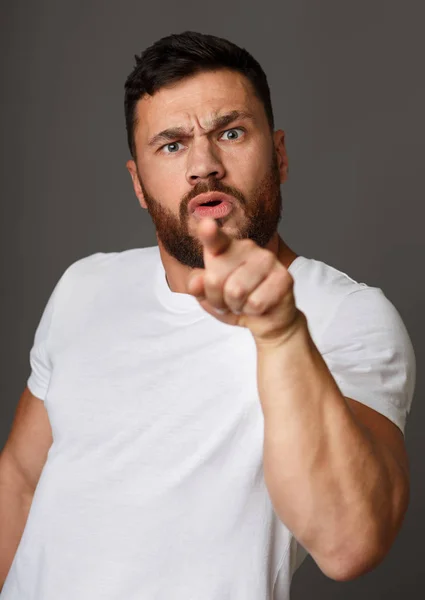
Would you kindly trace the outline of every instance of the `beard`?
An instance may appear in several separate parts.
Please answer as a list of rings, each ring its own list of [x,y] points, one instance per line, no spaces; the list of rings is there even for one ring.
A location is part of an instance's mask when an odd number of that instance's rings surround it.
[[[182,264],[192,268],[205,268],[203,256],[203,246],[197,238],[189,233],[188,222],[189,218],[188,207],[190,200],[202,193],[211,192],[222,192],[233,196],[236,200],[236,204],[240,203],[243,209],[245,220],[244,224],[231,236],[236,239],[250,239],[264,249],[275,233],[282,214],[282,200],[280,186],[280,176],[276,154],[273,153],[272,162],[268,171],[256,188],[250,199],[246,198],[238,189],[224,184],[213,177],[197,183],[191,191],[181,199],[178,217],[156,199],[148,193],[139,175],[140,186],[143,192],[147,207],[155,228],[157,237],[169,254]],[[215,219],[220,228],[225,219]]]

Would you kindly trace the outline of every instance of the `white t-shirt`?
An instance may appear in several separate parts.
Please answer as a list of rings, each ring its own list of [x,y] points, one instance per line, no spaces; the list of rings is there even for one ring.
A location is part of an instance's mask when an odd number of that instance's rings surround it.
[[[291,577],[307,554],[275,514],[265,485],[262,468],[263,418],[256,382],[256,348],[250,331],[244,328],[223,324],[204,311],[194,297],[170,291],[157,246],[110,253],[97,253],[77,261],[66,270],[51,294],[37,329],[30,355],[31,373],[27,383],[33,394],[44,400],[53,431],[53,442],[37,487],[24,531],[1,595],[3,600],[288,600]],[[415,385],[415,358],[410,339],[398,312],[380,289],[358,282],[323,262],[300,256],[291,265],[296,303],[307,317],[309,330],[344,395],[355,399],[382,413],[403,431]]]

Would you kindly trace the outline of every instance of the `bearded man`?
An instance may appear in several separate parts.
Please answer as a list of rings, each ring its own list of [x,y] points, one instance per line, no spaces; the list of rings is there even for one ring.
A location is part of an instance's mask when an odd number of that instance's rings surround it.
[[[163,38],[143,52],[125,83],[125,113],[131,160],[126,164],[140,205],[150,213],[159,245],[91,255],[69,265],[52,292],[37,329],[30,354],[31,372],[0,460],[2,600],[288,600],[292,575],[308,553],[327,577],[345,582],[371,570],[385,558],[400,528],[408,503],[410,477],[403,433],[415,386],[415,355],[402,318],[380,288],[357,282],[334,267],[291,250],[277,231],[282,211],[281,185],[288,177],[284,130],[275,130],[268,82],[260,65],[246,50],[215,36],[187,32]]]

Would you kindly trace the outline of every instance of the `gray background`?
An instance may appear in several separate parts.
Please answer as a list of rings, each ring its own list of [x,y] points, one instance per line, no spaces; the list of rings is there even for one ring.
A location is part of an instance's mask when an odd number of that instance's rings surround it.
[[[164,35],[191,29],[223,36],[248,49],[260,61],[269,78],[277,126],[286,130],[290,167],[289,180],[283,187],[284,210],[279,232],[297,253],[327,262],[361,282],[381,287],[400,313],[410,333],[419,366],[415,398],[406,433],[411,463],[412,492],[410,507],[401,532],[386,560],[375,571],[352,582],[337,583],[324,576],[309,556],[294,578],[292,599],[425,598],[424,570],[420,551],[425,532],[423,454],[424,383],[420,373],[425,351],[423,315],[425,301],[423,217],[424,128],[423,27],[425,11],[421,2],[370,1],[302,1],[249,4],[221,0],[203,5],[197,2],[160,2],[81,0],[15,0],[2,6],[0,39],[2,92],[1,127],[1,358],[1,447],[6,440],[17,401],[29,375],[29,352],[38,321],[53,287],[67,266],[85,255],[157,244],[148,213],[140,208],[124,165],[128,157],[123,114],[123,83],[134,63],[133,55]]]

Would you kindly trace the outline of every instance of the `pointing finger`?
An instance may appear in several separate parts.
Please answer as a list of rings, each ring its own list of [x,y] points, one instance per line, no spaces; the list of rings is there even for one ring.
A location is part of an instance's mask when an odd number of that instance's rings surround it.
[[[218,226],[214,219],[208,218],[204,218],[198,225],[197,234],[205,249],[214,256],[217,256],[224,253],[230,246],[232,242],[232,238],[225,234]]]

